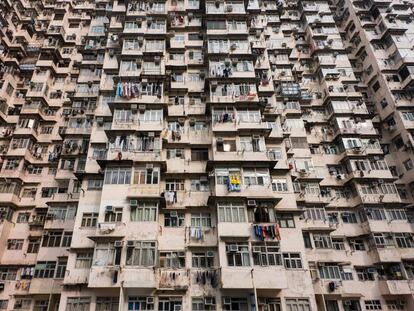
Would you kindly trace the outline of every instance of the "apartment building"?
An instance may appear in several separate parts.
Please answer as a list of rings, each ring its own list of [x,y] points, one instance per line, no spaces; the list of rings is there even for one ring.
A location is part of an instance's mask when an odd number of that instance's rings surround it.
[[[278,0],[93,0],[3,0],[0,4],[0,310],[67,311],[120,311],[147,310],[170,311],[315,311],[414,310],[413,146],[414,110],[414,2],[393,0],[322,0],[310,1]]]

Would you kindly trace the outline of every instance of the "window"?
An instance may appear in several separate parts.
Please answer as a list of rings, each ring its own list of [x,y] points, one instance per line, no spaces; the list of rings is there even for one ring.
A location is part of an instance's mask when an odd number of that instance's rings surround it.
[[[129,168],[108,168],[105,170],[105,174],[104,183],[107,184],[130,184],[131,180],[131,169]]]
[[[117,297],[97,297],[96,300],[96,307],[95,311],[118,311],[119,303],[119,298]]]
[[[304,218],[307,219],[316,220],[320,220],[325,221],[327,217],[326,213],[324,208],[306,208],[304,212]]]
[[[30,298],[16,298],[15,301],[14,305],[14,309],[12,310],[29,310],[31,306],[31,302],[32,302]]]
[[[98,218],[98,213],[83,213],[81,224],[81,227],[96,227]]]
[[[156,253],[156,241],[128,241],[127,244],[126,265],[145,266],[151,266],[155,265]]]
[[[184,149],[182,148],[180,149],[167,149],[167,159],[184,159]]]
[[[298,310],[305,311],[311,311],[311,309],[309,299],[297,298],[298,299],[292,298],[286,298],[286,303],[287,311],[294,311]]]
[[[45,231],[43,235],[42,247],[60,247],[63,233],[62,231]]]
[[[350,238],[352,239],[349,239],[349,243],[351,250],[356,251],[365,251],[366,249],[365,244],[363,239],[354,238]]]
[[[185,266],[185,252],[183,251],[172,251],[170,252],[160,252],[160,267],[167,268],[175,268],[173,269],[180,268],[184,268]]]
[[[166,182],[166,191],[183,191],[185,190],[185,186],[184,180],[178,179],[167,179]]]
[[[109,266],[114,264],[115,256],[115,250],[114,243],[110,242],[103,242],[99,243],[96,243],[93,265],[98,266]]]
[[[48,304],[49,306],[48,300],[36,300],[34,304],[34,308],[33,311],[48,311]]]
[[[403,162],[404,166],[407,171],[411,170],[414,166],[413,163],[414,162],[410,160],[412,159],[409,159]]]
[[[374,281],[375,279],[375,268],[369,267],[359,267],[361,268],[356,268],[356,272],[357,274],[358,280],[363,281]]]
[[[215,297],[192,297],[192,311],[205,311],[216,310],[216,304]],[[208,300],[208,304],[207,302]]]
[[[38,238],[36,239],[29,239],[27,251],[27,253],[38,253],[40,245],[40,239]]]
[[[374,208],[370,208],[372,209],[368,209],[366,212],[368,219],[373,220],[386,220],[387,218],[384,209]]]
[[[366,311],[367,310],[382,310],[381,304],[380,300],[365,300],[364,302]]]
[[[212,226],[211,215],[210,213],[198,213],[196,214],[191,214],[191,227],[210,227]]]
[[[22,239],[9,239],[7,242],[7,249],[10,250],[21,250],[23,247],[24,240]]]
[[[287,192],[288,190],[287,182],[286,179],[273,179],[272,182],[272,189],[273,191],[282,192]]]
[[[116,207],[118,208],[114,208],[112,212],[106,212],[105,214],[104,221],[107,222],[121,222],[122,220],[123,208],[121,207]]]
[[[0,300],[0,310],[6,310],[8,307],[8,300]]]
[[[219,221],[222,222],[246,222],[246,210],[245,206],[236,204],[234,203],[229,203],[225,204],[218,204]]]
[[[35,265],[35,272],[34,277],[37,278],[53,278],[55,273],[56,263],[57,262],[51,261],[44,261],[40,262],[36,262],[38,263]]]
[[[62,221],[67,220],[72,220],[75,218],[76,212],[76,207],[74,206],[69,206],[71,207],[65,206],[61,206],[57,207],[49,207],[48,214],[48,215],[53,221],[58,220]]]
[[[88,182],[87,189],[90,190],[101,190],[103,185],[103,180],[101,179],[89,179]]]
[[[345,223],[355,224],[358,223],[357,215],[355,213],[351,212],[342,212],[341,215],[342,221]]]
[[[222,297],[223,304],[223,308],[221,309],[228,311],[247,311],[248,309],[248,305],[247,300],[246,298],[226,297]]]
[[[332,248],[332,244],[331,237],[328,235],[330,234],[313,234],[313,237],[315,248],[325,249]]]
[[[407,220],[407,216],[405,210],[403,209],[387,209],[386,212],[390,220]]]
[[[413,237],[411,233],[394,233],[394,238],[398,248],[410,248],[414,247],[414,242]]]
[[[282,265],[281,253],[279,253],[279,242],[257,242],[252,244],[253,260],[254,265],[263,266],[271,266]]]
[[[208,154],[208,149],[191,149],[191,160],[194,161],[207,161],[209,157]]]
[[[302,233],[304,242],[305,248],[312,248],[312,245],[310,236],[309,232],[304,232]]]
[[[278,223],[281,228],[295,228],[295,225],[293,215],[291,214],[281,213],[283,214],[278,214],[276,218]]]
[[[226,250],[227,260],[228,266],[250,266],[250,257],[248,244],[243,242],[238,242],[236,243],[226,243]]]
[[[131,205],[131,221],[135,221],[139,222],[140,220],[141,222],[156,221],[157,219],[157,215],[158,203],[149,201],[147,202],[143,201],[139,201],[137,205]]]
[[[206,178],[192,179],[191,180],[191,191],[198,192],[208,192],[209,190],[209,183],[207,177]]]
[[[128,299],[128,311],[133,311],[138,310],[142,311],[147,310],[154,310],[154,306],[153,301],[154,301],[154,297],[145,297],[129,296]],[[152,298],[153,299],[148,299],[148,298]]]
[[[89,252],[81,252],[76,254],[75,268],[80,269],[89,269],[92,265],[93,256],[93,252],[91,251],[87,251]]]
[[[404,300],[387,300],[386,303],[389,310],[392,311],[396,310],[403,311],[405,310],[405,304],[406,304]]]
[[[56,267],[56,271],[55,278],[59,279],[63,279],[65,275],[67,263],[67,259],[65,258],[61,258],[63,259],[59,259]]]
[[[319,269],[320,278],[325,279],[341,279],[341,275],[339,266],[329,265],[323,265],[325,266],[320,266]]]
[[[159,176],[160,172],[158,167],[154,167],[156,168],[136,168],[134,174],[134,184],[143,184],[154,185],[159,183]]]
[[[3,281],[12,281],[16,280],[17,274],[17,268],[1,268],[0,271],[0,279]]]
[[[65,247],[70,247],[72,239],[72,232],[64,232],[62,241],[62,245],[60,246]]]
[[[244,183],[246,186],[255,185],[263,186],[265,185],[269,185],[269,179],[270,179],[268,170],[266,169],[244,169],[243,173],[243,177]]]
[[[165,311],[182,310],[182,299],[177,297],[167,298],[161,297],[159,298],[158,307],[158,311]]]
[[[283,262],[286,269],[300,269],[303,267],[301,258],[300,253],[283,253]]]
[[[339,238],[332,238],[332,245],[335,250],[345,250],[345,244],[343,239]]]
[[[175,211],[171,211],[169,212],[165,212],[164,215],[164,226],[167,227],[181,227],[184,225],[185,215],[184,213]]]
[[[209,268],[214,267],[214,264],[215,252],[211,251],[208,251],[204,252],[196,252],[192,253],[192,267],[195,268]]]
[[[67,299],[66,310],[64,311],[89,311],[90,309],[90,297],[68,297]]]

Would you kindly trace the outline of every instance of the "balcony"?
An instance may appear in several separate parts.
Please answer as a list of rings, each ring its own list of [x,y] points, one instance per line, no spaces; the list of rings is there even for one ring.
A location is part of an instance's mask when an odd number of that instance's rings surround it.
[[[229,191],[226,185],[216,185],[213,195],[219,197],[235,197],[258,198],[263,198],[279,200],[277,196],[273,191],[270,183],[267,185],[249,185],[251,186],[241,185],[240,187],[240,191]]]
[[[39,279],[35,278],[31,280],[31,282],[29,292],[29,294],[42,294],[46,295],[55,294],[60,294],[62,290],[62,286],[63,280],[61,279]]]
[[[251,236],[251,232],[252,232],[250,224],[246,222],[238,223],[220,222],[222,223],[218,223],[217,228],[218,236],[221,237],[244,237],[246,238]]]
[[[161,189],[160,185],[156,184],[157,185],[130,185],[128,188],[127,193],[127,197],[132,198],[160,198],[161,194]]]
[[[190,275],[187,270],[183,269],[166,269],[162,268],[157,270],[158,288],[160,290],[186,290],[190,283]]]
[[[88,284],[90,271],[89,269],[72,269],[69,271],[68,269],[63,284],[66,285],[71,285]]]
[[[122,272],[120,276],[120,280],[123,284],[123,287],[128,288],[142,288],[153,289],[157,288],[157,279],[155,271],[154,273],[154,268],[150,267],[147,268],[143,267],[123,266]]]
[[[394,295],[411,295],[412,293],[409,285],[409,281],[407,280],[379,280],[378,283],[379,288],[381,295],[385,296]]]
[[[88,288],[111,288],[119,286],[119,278],[114,284],[115,275],[119,275],[119,267],[113,266],[92,266],[89,271],[89,279]]]
[[[142,151],[137,149],[131,148],[124,150],[120,148],[110,147],[108,150],[106,159],[109,160],[118,160],[120,155],[122,156],[122,160],[130,160],[146,162],[160,161],[161,159],[161,154],[160,150],[154,150]]]
[[[111,128],[111,130],[123,130],[144,131],[157,132],[161,132],[163,128],[163,120],[156,121],[152,122],[144,122],[136,119],[134,120],[123,121],[113,120]]]
[[[240,268],[236,267],[223,267],[221,270],[222,289],[253,289],[254,287],[258,289],[264,289],[279,290],[287,288],[287,279],[285,270],[281,267],[265,267],[255,266],[251,267]]]
[[[187,244],[188,246],[195,247],[205,247],[207,246],[216,247],[217,243],[217,235],[216,230],[218,230],[214,227],[187,227],[186,230],[187,240],[186,238]],[[202,238],[199,238],[193,234],[192,233],[194,229],[199,230],[201,230],[202,236]]]

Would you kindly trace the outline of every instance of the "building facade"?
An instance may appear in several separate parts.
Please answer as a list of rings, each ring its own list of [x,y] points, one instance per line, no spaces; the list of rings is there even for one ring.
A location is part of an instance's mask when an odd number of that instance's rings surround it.
[[[96,0],[3,0],[0,4],[0,310],[67,311],[118,311],[147,310],[170,311],[315,311],[414,310],[414,196],[414,2],[398,0],[323,0],[317,1],[271,0]]]

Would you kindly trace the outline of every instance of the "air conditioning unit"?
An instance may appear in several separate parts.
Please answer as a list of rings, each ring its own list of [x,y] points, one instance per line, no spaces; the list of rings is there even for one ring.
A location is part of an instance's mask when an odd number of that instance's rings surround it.
[[[135,246],[135,241],[130,240],[128,241],[127,242],[127,247],[131,247],[130,248]]]
[[[205,297],[204,300],[204,304],[206,305],[210,305],[208,306],[214,305],[214,298],[212,297]]]
[[[377,272],[376,271],[376,269],[374,268],[367,268],[367,272],[372,274],[373,273]]]
[[[153,169],[154,167],[154,165],[152,164],[146,164],[146,169]]]
[[[232,244],[228,246],[229,253],[230,252],[237,252],[238,248],[239,247],[235,244]]]
[[[221,137],[217,137],[216,142],[218,144],[223,144],[224,143],[224,139]]]
[[[104,122],[104,121],[103,117],[98,117],[97,116],[96,121],[99,126],[103,126]]]
[[[223,304],[226,305],[231,305],[231,297],[223,297]]]
[[[138,204],[138,200],[134,199],[131,199],[129,204],[131,205],[129,206],[133,206],[136,207]]]
[[[182,125],[185,123],[185,118],[178,118],[178,123]]]
[[[113,206],[108,205],[108,206],[105,207],[105,213],[113,213],[114,209]]]
[[[247,200],[247,206],[251,207],[255,207],[256,205],[256,201],[254,200]]]
[[[196,121],[196,119],[194,118],[190,118],[189,120],[189,124],[192,125],[194,125]]]
[[[174,311],[181,311],[182,310],[182,306],[177,304],[175,305],[174,306]]]
[[[146,105],[139,105],[138,107],[139,111],[145,111],[146,109]]]
[[[148,296],[150,297],[146,297],[146,303],[149,304],[154,304],[155,300],[153,296]]]
[[[117,248],[118,248],[122,247],[122,243],[123,245],[122,241],[115,241],[114,243],[114,247]]]
[[[170,217],[178,217],[178,215],[177,211],[171,211],[170,213]]]
[[[215,256],[215,255],[214,251],[207,251],[206,253],[206,257],[207,257],[211,258]]]

